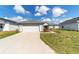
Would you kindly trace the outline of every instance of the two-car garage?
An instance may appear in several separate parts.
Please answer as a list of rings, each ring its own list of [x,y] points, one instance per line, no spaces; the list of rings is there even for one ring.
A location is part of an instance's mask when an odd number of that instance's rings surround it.
[[[41,22],[22,22],[21,25],[23,26],[19,26],[22,28],[20,30],[23,32],[38,32],[43,31],[43,23]]]
[[[35,26],[31,25],[32,26],[23,26],[23,32],[39,32],[39,26]]]

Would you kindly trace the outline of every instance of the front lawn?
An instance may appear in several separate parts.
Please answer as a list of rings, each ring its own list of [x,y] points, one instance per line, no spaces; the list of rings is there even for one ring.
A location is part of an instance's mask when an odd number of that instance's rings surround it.
[[[75,31],[61,30],[53,30],[57,33],[44,33],[42,32],[40,36],[43,41],[53,49],[58,53],[69,54],[75,54],[73,53],[78,54],[79,52],[79,32]]]
[[[1,32],[0,33],[0,39],[1,39],[8,36],[18,33],[18,31],[3,31]]]

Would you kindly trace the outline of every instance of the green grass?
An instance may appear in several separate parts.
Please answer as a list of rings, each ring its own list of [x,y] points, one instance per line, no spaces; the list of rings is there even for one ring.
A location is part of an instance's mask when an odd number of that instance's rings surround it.
[[[61,30],[52,30],[56,32],[57,33],[41,33],[41,36],[40,36],[43,41],[53,49],[58,53],[65,54],[78,54],[79,52],[79,32],[75,31]]]
[[[3,37],[7,37],[14,34],[19,33],[16,31],[3,31],[1,32],[0,33],[0,39],[5,38]]]

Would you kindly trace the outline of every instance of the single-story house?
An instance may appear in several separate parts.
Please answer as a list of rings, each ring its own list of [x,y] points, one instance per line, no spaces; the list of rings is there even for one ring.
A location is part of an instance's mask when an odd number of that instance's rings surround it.
[[[19,29],[17,28],[19,27],[17,22],[10,20],[2,18],[0,18],[0,31],[7,31]]]
[[[75,18],[72,19],[68,20],[67,20],[59,24],[60,28],[61,29],[74,30],[79,30],[79,17]]]
[[[36,32],[43,31],[45,27],[44,24],[46,22],[38,21],[25,21],[17,22],[15,21],[2,18],[0,18],[0,31],[8,31],[17,30],[25,32]]]

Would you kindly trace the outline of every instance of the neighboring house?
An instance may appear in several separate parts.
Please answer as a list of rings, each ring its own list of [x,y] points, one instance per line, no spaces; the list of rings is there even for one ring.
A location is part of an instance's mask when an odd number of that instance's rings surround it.
[[[60,24],[60,29],[64,29],[71,30],[79,30],[79,17],[75,18],[65,21],[61,23]]]
[[[44,27],[43,26],[44,22],[38,21],[28,21],[16,22],[11,20],[0,18],[0,31],[8,31],[17,30],[25,32],[36,32],[43,31]]]
[[[7,31],[14,30],[18,29],[18,23],[14,21],[6,19],[0,18],[0,31]]]

